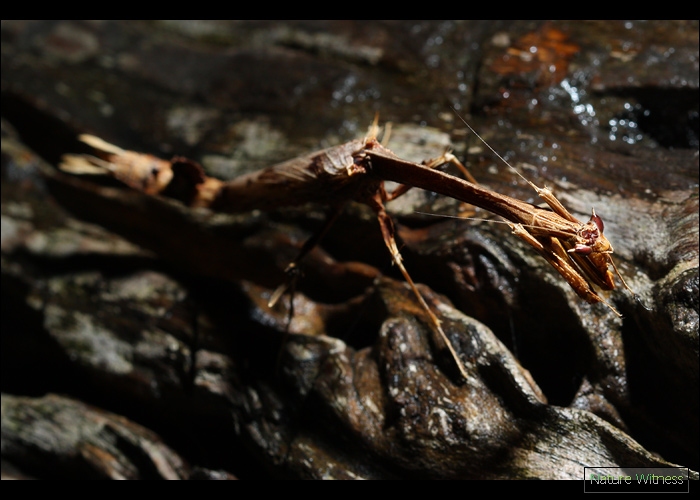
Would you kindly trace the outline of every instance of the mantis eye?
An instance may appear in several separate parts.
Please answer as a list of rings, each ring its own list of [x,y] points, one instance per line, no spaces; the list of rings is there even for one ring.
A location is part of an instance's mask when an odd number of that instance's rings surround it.
[[[596,225],[601,233],[603,233],[604,229],[604,224],[602,218],[597,215],[596,215],[594,211],[589,221],[593,221]]]

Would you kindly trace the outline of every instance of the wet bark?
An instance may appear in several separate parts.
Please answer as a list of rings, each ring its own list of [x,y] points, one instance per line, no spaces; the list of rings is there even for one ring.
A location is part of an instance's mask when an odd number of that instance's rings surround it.
[[[3,23],[2,72],[2,455],[5,474],[53,477],[554,478],[581,478],[583,465],[655,466],[671,462],[698,470],[698,22],[622,23],[149,23],[7,22]],[[61,154],[80,151],[75,135],[86,131],[126,148],[167,157],[177,154],[197,159],[210,175],[225,179],[361,136],[377,112],[394,126],[388,146],[400,156],[418,162],[452,148],[482,184],[505,194],[540,204],[535,195],[468,133],[449,107],[456,107],[490,144],[536,184],[549,186],[570,210],[586,220],[592,207],[603,218],[619,269],[642,303],[621,288],[605,296],[624,315],[621,320],[602,305],[586,305],[549,265],[501,224],[428,217],[416,211],[487,218],[490,214],[416,189],[389,205],[408,270],[437,311],[471,378],[457,384],[445,354],[432,345],[422,312],[391,263],[371,210],[351,203],[318,248],[305,259],[287,335],[288,297],[272,309],[266,304],[304,241],[320,227],[329,208],[315,205],[230,216],[186,208],[172,200],[148,197],[117,184],[64,175],[55,168]]]

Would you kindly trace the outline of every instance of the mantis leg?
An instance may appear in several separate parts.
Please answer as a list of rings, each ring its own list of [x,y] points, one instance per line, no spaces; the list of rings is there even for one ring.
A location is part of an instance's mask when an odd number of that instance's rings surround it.
[[[397,266],[401,272],[428,318],[430,326],[432,331],[437,334],[436,343],[439,348],[447,348],[463,380],[468,380],[468,374],[457,353],[442,328],[440,321],[430,308],[416,286],[402,262],[402,257],[396,244],[392,220],[386,212],[380,193],[375,193],[367,202],[376,212],[384,241],[392,257],[393,261]]]

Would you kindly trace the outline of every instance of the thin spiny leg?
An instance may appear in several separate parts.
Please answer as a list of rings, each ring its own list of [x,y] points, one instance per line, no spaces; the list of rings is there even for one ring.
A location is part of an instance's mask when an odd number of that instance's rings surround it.
[[[390,217],[386,212],[382,199],[383,189],[368,199],[367,202],[376,212],[384,241],[391,254],[393,261],[398,267],[429,319],[431,330],[438,335],[436,345],[442,345],[448,349],[452,357],[463,380],[468,380],[468,374],[456,351],[441,326],[440,321],[430,308],[423,297],[405,268],[402,262],[402,258],[395,241],[393,225]]]
[[[289,304],[286,324],[285,325],[284,334],[277,357],[275,370],[278,374],[281,364],[282,351],[290,332],[291,324],[295,311],[294,302],[298,281],[301,275],[301,271],[299,267],[299,263],[320,241],[325,235],[336,220],[342,209],[343,204],[334,207],[321,229],[305,242],[300,251],[293,261],[289,264],[285,270],[287,277],[287,281],[278,287],[272,295],[268,303],[268,307],[272,308],[286,292],[289,294]]]
[[[299,276],[299,263],[312,249],[316,247],[322,238],[326,235],[328,231],[334,223],[341,212],[344,205],[335,206],[319,231],[318,231],[310,238],[305,242],[295,259],[289,264],[285,270],[290,279],[277,288],[271,297],[268,303],[268,307],[273,307],[284,293],[292,288]],[[290,311],[293,311],[293,306],[290,304]]]

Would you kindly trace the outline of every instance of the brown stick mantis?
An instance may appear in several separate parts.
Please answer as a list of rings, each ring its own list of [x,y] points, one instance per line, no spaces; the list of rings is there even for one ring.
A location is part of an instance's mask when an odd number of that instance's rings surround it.
[[[589,221],[583,224],[569,212],[547,188],[543,189],[524,179],[552,209],[544,209],[437,170],[440,165],[454,163],[468,179],[473,179],[456,157],[449,153],[420,164],[401,159],[377,140],[378,127],[376,118],[366,137],[304,156],[248,174],[227,182],[206,176],[198,163],[179,157],[167,161],[148,155],[124,150],[93,136],[81,135],[81,140],[94,148],[98,156],[66,155],[60,169],[73,173],[110,174],[131,187],[149,194],[173,197],[189,205],[227,212],[242,212],[254,209],[269,209],[312,202],[324,203],[331,207],[331,214],[323,228],[302,247],[298,256],[287,268],[292,273],[304,255],[314,247],[329,228],[346,202],[353,200],[368,204],[377,215],[383,239],[396,265],[406,280],[425,313],[438,345],[449,350],[463,378],[467,378],[467,372],[441,326],[440,321],[428,305],[405,268],[394,235],[393,223],[383,204],[406,192],[411,187],[418,187],[451,197],[487,210],[506,219],[514,234],[529,244],[559,272],[581,298],[590,303],[602,302],[619,316],[618,312],[596,292],[590,282],[604,290],[615,289],[614,270],[624,287],[631,291],[616,268],[612,259],[613,248],[603,234],[603,220],[593,212]],[[385,179],[402,183],[391,193],[387,193],[384,187]],[[471,131],[513,170],[517,171],[502,158],[465,122]],[[275,302],[286,288],[281,286],[270,301]]]

